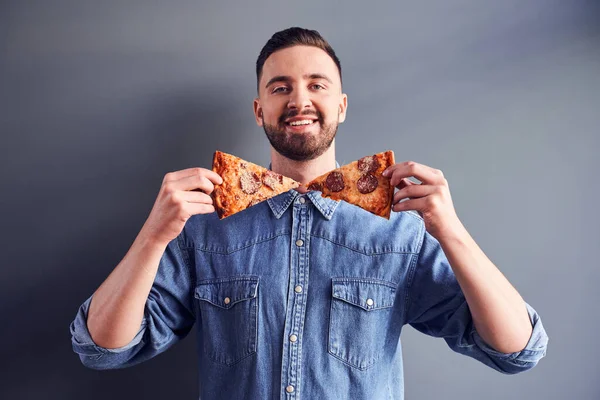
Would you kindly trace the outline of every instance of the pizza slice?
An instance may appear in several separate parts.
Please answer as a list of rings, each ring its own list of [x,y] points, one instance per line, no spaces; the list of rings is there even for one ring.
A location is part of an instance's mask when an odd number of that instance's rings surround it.
[[[251,163],[230,154],[216,151],[213,158],[213,165],[212,170],[221,176],[223,180],[222,185],[217,185],[211,194],[214,204],[220,220],[277,195],[299,186],[298,182],[261,166]]]
[[[311,181],[307,186],[309,190],[317,190],[322,192],[322,196],[337,200],[342,200],[360,207],[376,215],[389,219],[394,189],[390,184],[389,178],[383,177],[382,172],[388,167],[395,163],[393,151],[386,151],[371,156],[367,156],[329,172]]]

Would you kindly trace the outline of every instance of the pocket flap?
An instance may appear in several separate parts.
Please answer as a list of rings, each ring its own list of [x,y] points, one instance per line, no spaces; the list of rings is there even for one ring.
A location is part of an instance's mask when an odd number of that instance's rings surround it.
[[[332,278],[332,293],[333,297],[339,299],[368,311],[391,307],[394,302],[396,289],[395,285],[389,282],[377,280],[360,278]]]
[[[195,298],[208,302],[218,307],[225,309],[229,309],[239,302],[255,298],[257,295],[258,282],[259,280],[257,276],[240,276],[242,277],[222,278],[202,281],[195,287]]]

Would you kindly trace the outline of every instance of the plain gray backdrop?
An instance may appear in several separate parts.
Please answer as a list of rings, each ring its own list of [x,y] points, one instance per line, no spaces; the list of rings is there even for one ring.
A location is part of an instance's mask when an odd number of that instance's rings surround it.
[[[598,265],[599,228],[598,197],[600,102],[600,4],[595,1],[536,0],[388,1],[283,2],[277,1],[0,1],[0,84],[2,264],[0,286],[1,399],[193,399],[198,395],[194,335],[147,363],[129,369],[101,372],[85,369],[71,349],[69,325],[79,307],[124,256],[151,209],[165,173],[194,166],[209,167],[216,148],[264,165],[269,163],[269,144],[253,120],[252,101],[255,95],[255,58],[273,32],[295,25],[319,30],[339,54],[343,68],[344,90],[349,96],[348,116],[337,135],[337,160],[342,164],[379,151],[394,149],[398,161],[413,160],[445,171],[458,215],[484,251],[540,314],[550,338],[548,354],[534,370],[508,377],[449,350],[442,340],[426,337],[407,326],[404,332],[406,399],[559,399],[596,400],[600,398],[598,350],[600,269]]]

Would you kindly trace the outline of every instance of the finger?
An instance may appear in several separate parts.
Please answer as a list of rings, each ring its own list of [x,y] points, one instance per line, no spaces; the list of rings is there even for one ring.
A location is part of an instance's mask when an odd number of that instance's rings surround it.
[[[165,175],[164,182],[168,182],[177,181],[193,176],[204,176],[208,179],[215,184],[222,184],[223,182],[222,178],[215,172],[211,170],[199,167],[195,167],[169,173]]]
[[[420,198],[425,197],[434,193],[435,187],[428,185],[420,185],[414,184],[409,186],[405,187],[394,194],[392,204],[395,204],[406,198],[411,199]]]
[[[223,180],[221,176],[215,172],[211,170],[205,169],[204,172],[204,176],[214,184],[219,185],[223,183]]]
[[[183,200],[189,203],[208,204],[213,204],[212,198],[207,194],[203,192],[191,191],[182,191],[178,194]]]
[[[202,174],[201,173],[202,168],[198,167],[193,167],[195,168],[189,168],[181,170],[171,172],[166,174],[164,178],[164,182],[169,182],[181,180],[183,178],[184,178],[198,174]]]
[[[215,208],[212,204],[196,203],[188,203],[186,208],[190,214],[190,215],[205,214],[211,213],[215,212]]]
[[[172,183],[177,190],[203,192],[209,195],[214,189],[214,183],[205,176],[201,175],[193,175],[181,179]]]
[[[400,190],[408,186],[414,185],[418,185],[418,183],[414,182],[407,178],[402,178],[398,185],[395,186]]]
[[[396,212],[407,211],[412,210],[417,211],[420,213],[425,209],[426,203],[426,197],[422,197],[420,198],[412,199],[404,201],[397,203],[392,206],[392,210]]]
[[[414,177],[426,184],[441,184],[444,179],[442,171],[432,168],[428,166],[411,161],[407,161],[393,165],[384,170],[383,176],[390,177],[390,184],[395,187],[403,178]]]

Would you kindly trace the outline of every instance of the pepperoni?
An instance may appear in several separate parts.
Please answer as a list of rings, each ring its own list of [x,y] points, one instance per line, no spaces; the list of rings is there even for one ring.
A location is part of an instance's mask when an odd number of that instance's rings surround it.
[[[270,188],[271,189],[275,190],[275,188],[279,185],[283,183],[283,176],[279,174],[275,173],[271,171],[266,171],[263,173],[262,180],[263,184]]]
[[[367,156],[358,160],[358,169],[364,174],[372,172],[375,172],[380,166],[378,161],[376,157],[374,156]]]
[[[321,183],[317,182],[313,182],[308,186],[308,190],[315,191],[322,191],[323,189]]]
[[[247,194],[251,194],[255,193],[259,190],[262,185],[260,177],[256,173],[252,173],[246,170],[241,174],[240,179],[241,188],[243,192]]]
[[[359,192],[363,194],[367,194],[372,192],[376,189],[378,185],[378,180],[372,173],[368,173],[360,177],[357,183],[357,188]]]
[[[327,176],[325,183],[326,187],[333,192],[338,192],[344,189],[345,186],[343,176],[340,172],[334,171]]]

